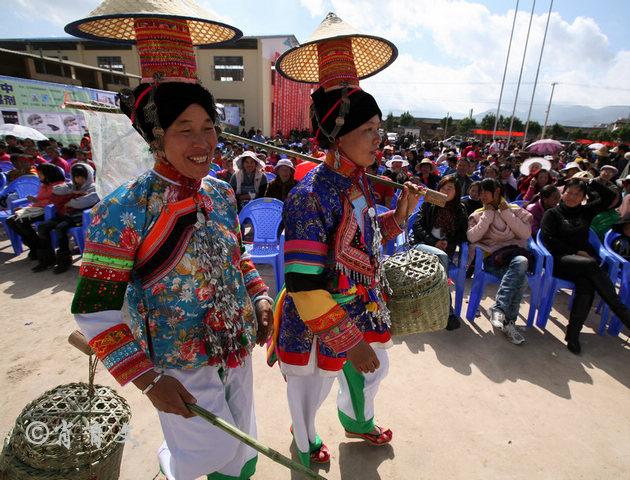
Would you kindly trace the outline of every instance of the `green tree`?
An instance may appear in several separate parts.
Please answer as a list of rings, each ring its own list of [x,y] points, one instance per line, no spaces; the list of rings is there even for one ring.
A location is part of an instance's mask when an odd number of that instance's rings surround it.
[[[578,129],[568,134],[570,139],[575,141],[586,137],[585,133],[580,129]]]
[[[399,124],[402,126],[406,126],[410,127],[415,126],[415,118],[409,113],[411,112],[406,111],[401,114],[399,120]]]
[[[451,116],[447,116],[449,117],[443,117],[440,124],[442,128],[443,129],[450,128],[452,125],[453,120]]]
[[[563,139],[567,137],[567,133],[566,131],[559,123],[555,123],[551,128],[550,130],[550,134],[552,138],[557,139]]]
[[[619,141],[624,142],[630,142],[630,126],[623,126],[623,127],[616,129],[613,133]]]
[[[395,127],[395,121],[394,116],[392,112],[390,112],[387,116],[385,120],[385,130],[389,132],[393,131]]]
[[[599,131],[597,138],[598,141],[611,141],[614,139],[615,135],[611,131],[604,129],[603,129]]]
[[[535,138],[539,136],[542,132],[542,127],[539,122],[534,121],[530,121],[528,129],[528,136],[531,136]]]
[[[460,121],[457,128],[457,132],[461,134],[468,134],[474,129],[477,127],[477,123],[475,119],[474,118],[466,117]]]
[[[516,131],[523,132],[524,130],[524,122],[517,117],[514,117],[514,119],[512,123],[512,131]],[[509,130],[511,119],[511,117],[506,117],[505,120],[506,124],[505,128]]]
[[[488,113],[481,119],[480,124],[481,129],[488,130],[493,130],[496,117],[493,113]]]

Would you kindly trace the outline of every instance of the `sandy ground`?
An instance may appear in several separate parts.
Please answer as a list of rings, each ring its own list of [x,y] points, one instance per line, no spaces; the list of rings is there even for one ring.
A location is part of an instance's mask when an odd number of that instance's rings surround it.
[[[567,312],[566,295],[559,295],[558,310],[554,310],[547,331],[532,329],[524,332],[528,342],[519,347],[509,344],[500,332],[493,333],[486,314],[492,300],[485,298],[481,314],[475,324],[466,323],[457,331],[410,336],[398,341],[390,351],[390,372],[377,398],[377,421],[394,430],[392,445],[377,448],[344,438],[336,416],[334,393],[329,396],[317,419],[320,433],[332,451],[331,465],[318,471],[328,479],[630,479],[630,348],[626,331],[619,338],[597,336],[593,330],[600,317],[593,312],[582,336],[583,355],[577,357],[568,352],[562,341]],[[87,379],[87,358],[67,343],[67,335],[76,327],[68,310],[76,282],[79,259],[65,275],[33,274],[24,255],[14,258],[7,241],[0,241],[0,319],[2,326],[0,380],[0,435],[5,436],[26,404],[53,386]],[[255,351],[255,390],[260,441],[287,455],[294,455],[289,429],[290,421],[283,380],[278,369],[266,367],[261,349]],[[121,480],[152,480],[158,471],[156,451],[162,440],[155,410],[134,386],[117,389],[131,403],[133,414],[130,442],[125,446]],[[255,478],[261,480],[302,478],[261,456]],[[117,387],[110,375],[100,367],[96,382]],[[530,305],[524,303],[520,314],[525,315]]]

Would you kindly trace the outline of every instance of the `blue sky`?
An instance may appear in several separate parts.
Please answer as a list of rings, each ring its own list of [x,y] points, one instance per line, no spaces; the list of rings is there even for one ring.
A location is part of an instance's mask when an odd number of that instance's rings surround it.
[[[418,115],[435,115],[449,111],[461,116],[471,108],[476,112],[495,109],[516,0],[281,0],[248,0],[225,2],[210,0],[196,0],[203,6],[224,20],[241,28],[246,35],[294,34],[301,41],[305,40],[330,10],[361,30],[386,37],[398,46],[400,54],[396,62],[387,70],[364,82],[364,87],[375,95],[385,111],[409,110]],[[630,36],[627,24],[630,14],[630,0],[555,0],[534,106],[535,111],[544,109],[553,81],[559,82],[553,104],[601,106],[630,104]],[[5,12],[0,24],[0,36],[7,38],[64,36],[63,24],[85,15],[98,4],[98,0],[14,0],[12,10]],[[550,0],[537,0],[517,112],[528,107]],[[505,110],[512,109],[532,0],[521,0],[503,104]]]

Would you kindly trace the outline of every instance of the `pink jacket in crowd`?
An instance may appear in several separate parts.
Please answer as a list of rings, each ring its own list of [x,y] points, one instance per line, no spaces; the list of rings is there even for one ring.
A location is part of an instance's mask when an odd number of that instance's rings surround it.
[[[473,244],[469,251],[474,253],[474,247],[478,246],[487,253],[491,253],[503,247],[511,245],[517,245],[525,248],[528,240],[531,235],[531,227],[532,215],[524,209],[516,205],[510,205],[504,211],[482,208],[470,214],[467,235],[469,242]]]

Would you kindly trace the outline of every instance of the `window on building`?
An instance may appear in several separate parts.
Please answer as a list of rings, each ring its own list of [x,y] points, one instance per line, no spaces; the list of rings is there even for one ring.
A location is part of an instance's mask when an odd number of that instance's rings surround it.
[[[97,56],[97,63],[98,67],[106,69],[116,71],[123,72],[125,71],[125,67],[120,56]]]
[[[214,81],[244,81],[244,73],[243,56],[214,56]]]

